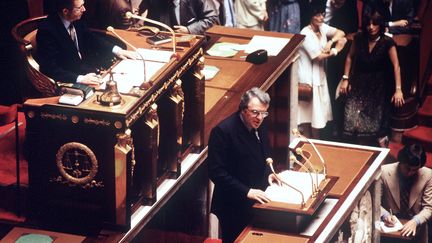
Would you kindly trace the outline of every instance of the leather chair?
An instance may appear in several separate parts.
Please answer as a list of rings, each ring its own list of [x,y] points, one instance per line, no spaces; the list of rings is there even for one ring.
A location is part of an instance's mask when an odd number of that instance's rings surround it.
[[[37,48],[36,43],[36,35],[38,26],[40,22],[44,20],[48,16],[43,16],[41,17],[31,18],[23,21],[17,24],[12,30],[12,34],[19,46],[20,51],[21,51],[24,63],[24,68],[27,76],[30,81],[42,97],[47,97],[56,95],[56,85],[55,81],[47,76],[40,72],[38,63],[34,58],[34,54]]]
[[[34,58],[34,54],[37,48],[36,41],[36,35],[38,26],[40,22],[47,18],[46,16],[27,19],[17,24],[12,30],[12,34],[19,46],[23,59],[25,71],[28,78],[37,91],[40,93],[41,97],[48,97],[56,95],[57,86],[61,86],[63,83],[58,82],[40,72],[39,65]],[[106,32],[102,30],[92,29],[92,32],[96,35],[124,49],[126,48],[126,44],[120,40],[110,35],[106,34]],[[111,65],[116,60],[107,60],[107,64]]]
[[[402,88],[404,95],[405,103],[402,107],[396,108],[394,107],[391,115],[390,124],[393,132],[399,133],[405,131],[403,130],[414,128],[417,124],[417,116],[416,116],[419,106],[419,79],[418,75],[419,57],[419,46],[418,37],[414,35],[395,35],[394,39],[397,45],[397,52],[401,70]]]
[[[16,167],[16,179],[17,201],[17,213],[19,217],[20,215],[20,159],[20,152],[19,147],[20,149],[19,138],[19,131],[18,110],[18,106],[19,105],[15,104],[10,106],[6,106],[0,105],[0,127],[8,125],[14,123],[14,127],[8,129],[0,134],[0,140],[4,138],[8,133],[15,129],[15,147]]]

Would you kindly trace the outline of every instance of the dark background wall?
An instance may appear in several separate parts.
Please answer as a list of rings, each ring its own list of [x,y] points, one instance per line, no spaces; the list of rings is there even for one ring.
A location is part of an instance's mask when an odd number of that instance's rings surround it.
[[[0,91],[0,104],[8,105],[17,102],[21,102],[22,98],[21,92],[25,85],[24,79],[25,74],[20,66],[18,47],[11,34],[11,29],[19,22],[29,17],[27,1],[23,0],[2,0],[0,3],[0,8],[3,12],[0,16]]]

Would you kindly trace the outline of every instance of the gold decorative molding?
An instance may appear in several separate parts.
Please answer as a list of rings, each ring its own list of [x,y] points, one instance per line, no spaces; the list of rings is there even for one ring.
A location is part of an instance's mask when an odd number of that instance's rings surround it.
[[[92,150],[85,145],[77,142],[71,142],[65,144],[61,146],[57,152],[56,157],[56,161],[57,167],[61,176],[67,181],[69,185],[74,186],[79,185],[83,187],[91,187],[92,184],[96,184],[96,181],[93,180],[96,175],[98,171],[98,161],[95,155]]]
[[[101,125],[106,126],[110,126],[111,124],[111,122],[107,120],[98,120],[91,118],[84,118],[84,123],[86,124]]]
[[[174,75],[170,77],[167,81],[163,83],[163,85],[150,96],[143,104],[139,106],[137,110],[130,115],[126,120],[126,126],[128,127],[134,122],[142,116],[147,108],[152,104],[156,102],[157,98],[161,96],[163,92],[164,92],[189,69],[194,62],[202,56],[204,52],[202,48],[200,48],[197,53],[196,53],[189,58],[182,66],[178,68]]]
[[[41,112],[41,115],[40,113],[41,118],[46,119],[60,120],[65,121],[67,120],[67,116],[64,114],[53,114],[45,112]]]

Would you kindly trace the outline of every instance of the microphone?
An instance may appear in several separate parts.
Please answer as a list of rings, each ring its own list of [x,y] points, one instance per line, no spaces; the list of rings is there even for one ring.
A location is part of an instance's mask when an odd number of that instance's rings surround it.
[[[144,57],[141,54],[136,47],[127,41],[119,35],[116,32],[112,26],[108,26],[107,29],[107,31],[112,33],[113,34],[119,39],[124,42],[127,46],[131,47],[140,57],[143,62],[144,74],[144,79],[143,84],[145,84],[147,80],[146,77],[146,65]],[[150,81],[149,84],[151,87],[152,83]],[[149,87],[148,88],[145,89],[148,89]]]
[[[296,153],[300,155],[305,161],[305,163],[307,163],[309,167],[312,171],[314,174],[315,172],[316,180],[316,192],[320,191],[319,190],[318,183],[318,174],[317,170],[313,167],[313,165],[310,160],[306,157],[301,148],[298,148],[294,151],[296,151]],[[291,160],[290,161],[294,162],[296,161],[300,163],[295,156],[291,156],[295,159],[295,161]]]
[[[305,205],[305,202],[303,193],[298,189],[290,185],[280,178],[275,172],[273,166],[273,160],[272,158],[268,158],[267,157],[266,162],[269,166],[271,170],[273,175],[283,184],[292,189],[300,194],[302,199],[301,206],[302,207],[306,206]]]
[[[313,148],[314,150],[317,154],[323,166],[323,173],[325,177],[327,175],[327,171],[326,164],[322,156],[312,141],[311,141],[306,137],[301,134],[298,129],[294,128],[293,130],[292,128],[292,134],[298,137],[299,138],[305,139]]]
[[[171,33],[172,37],[172,47],[174,54],[175,58],[178,59],[178,55],[176,51],[176,42],[175,33],[173,29],[167,25],[161,22],[150,19],[146,17],[147,15],[147,9],[142,16],[136,15],[131,13],[130,11],[126,12],[125,16],[128,18],[132,18],[141,20],[146,21],[153,24],[160,26],[166,29]]]
[[[307,172],[309,175],[311,180],[312,192],[312,197],[315,197],[317,193],[318,189],[317,190],[318,186],[316,185],[315,187],[315,185],[311,171],[303,164],[298,161],[295,156],[290,156],[290,161],[297,164],[307,171]],[[318,183],[318,178],[316,175],[316,179],[317,183],[316,184]]]

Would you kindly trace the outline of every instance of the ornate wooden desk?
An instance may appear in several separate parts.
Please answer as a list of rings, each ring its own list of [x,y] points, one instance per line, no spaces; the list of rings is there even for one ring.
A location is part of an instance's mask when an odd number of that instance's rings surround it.
[[[103,92],[98,90],[93,96],[77,106],[60,105],[55,101],[51,103],[29,100],[24,105],[27,122],[27,142],[29,166],[29,190],[34,212],[44,218],[60,218],[76,223],[84,216],[92,224],[102,223],[125,230],[130,228],[131,213],[142,204],[151,205],[157,200],[156,188],[166,178],[177,178],[181,172],[181,160],[191,152],[198,153],[203,149],[204,107],[204,80],[201,72],[203,51],[202,47],[203,37],[196,37],[192,46],[178,51],[180,58],[170,60],[152,79],[153,85],[147,89],[141,89],[138,93],[122,95],[122,103],[114,106],[103,106],[96,100]],[[145,40],[134,32],[117,31],[137,47],[146,47]]]

